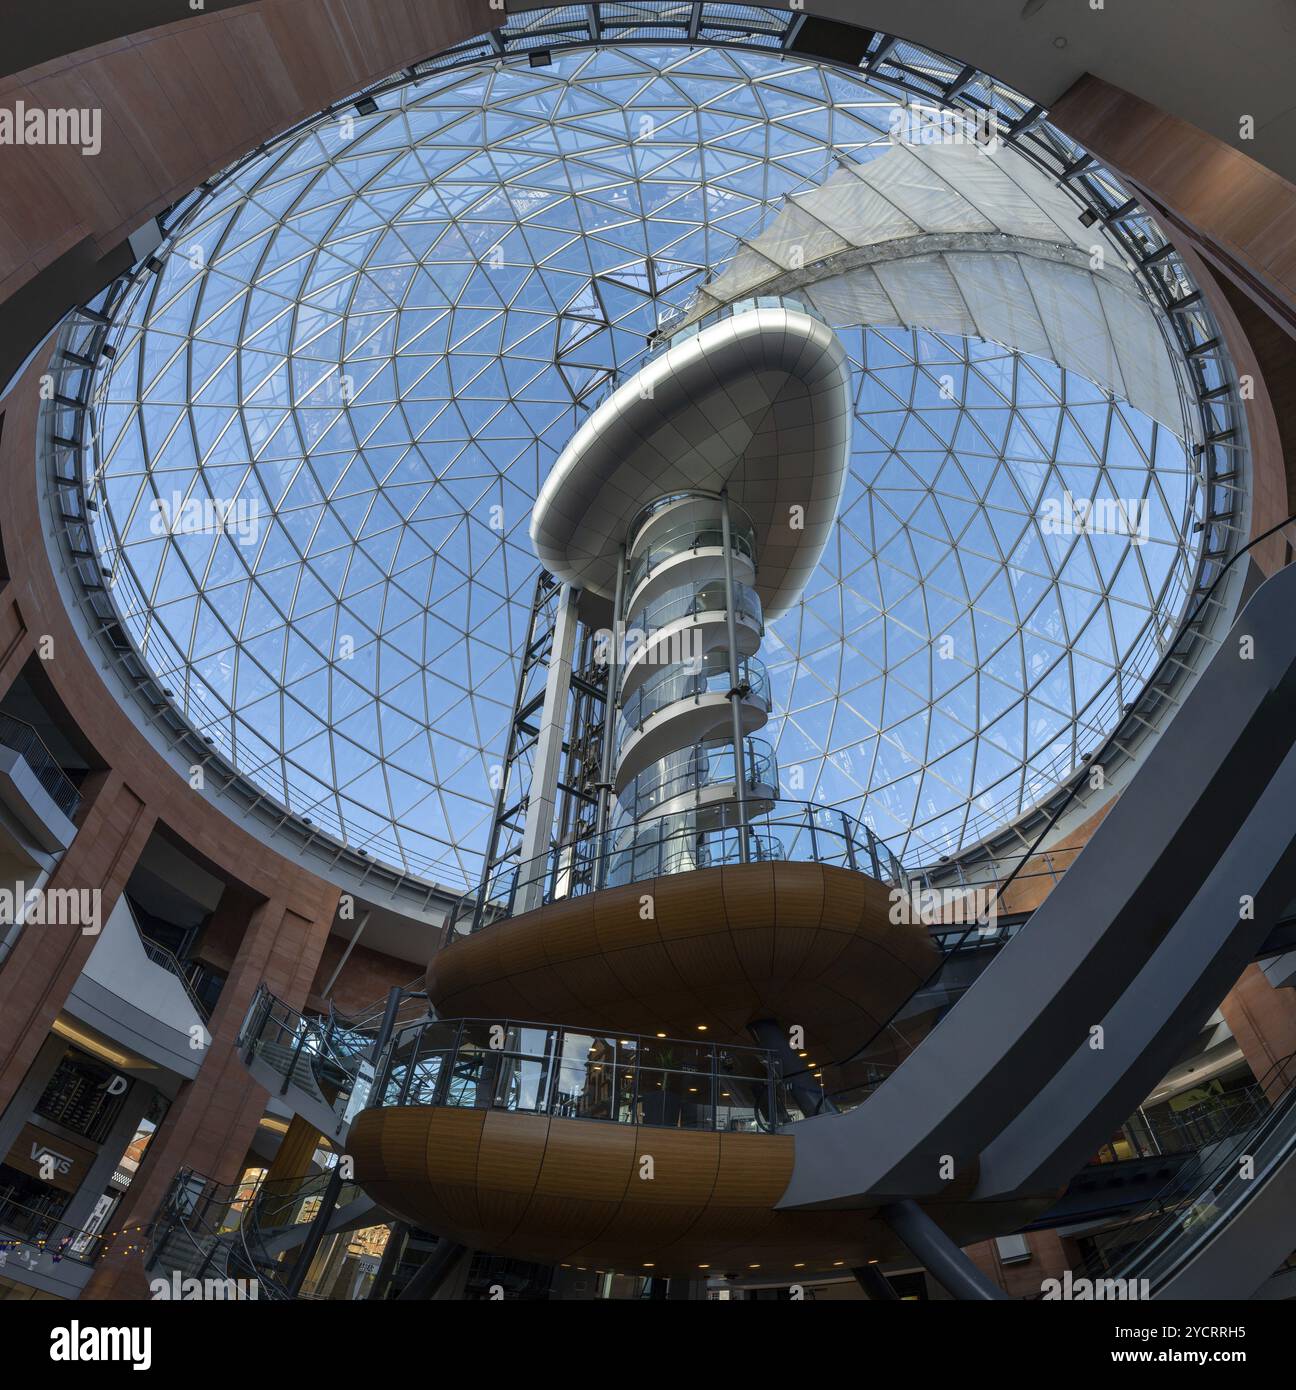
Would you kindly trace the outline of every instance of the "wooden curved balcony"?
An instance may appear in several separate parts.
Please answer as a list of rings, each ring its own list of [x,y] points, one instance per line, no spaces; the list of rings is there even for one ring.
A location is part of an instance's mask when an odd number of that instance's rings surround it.
[[[748,1025],[765,1018],[803,1027],[811,1060],[843,1058],[876,1033],[937,966],[937,953],[924,926],[892,923],[890,889],[862,873],[818,863],[778,861],[731,865],[657,877],[550,904],[460,938],[436,953],[428,968],[428,997],[441,1016],[526,1018],[551,1024],[572,1020],[640,1033],[749,1042]]]
[[[407,1106],[367,1110],[357,1117],[347,1140],[359,1183],[383,1208],[421,1228],[437,1232],[475,1249],[543,1263],[569,1263],[633,1274],[687,1275],[726,1274],[821,1274],[900,1254],[895,1238],[872,1209],[788,1213],[774,1210],[791,1174],[795,1142],[790,1135],[676,1129],[559,1118],[544,1114],[437,1106]]]

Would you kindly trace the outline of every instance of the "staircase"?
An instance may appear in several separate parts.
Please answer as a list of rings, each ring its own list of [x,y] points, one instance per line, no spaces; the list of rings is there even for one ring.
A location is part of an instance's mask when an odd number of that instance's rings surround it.
[[[329,1106],[328,1102],[316,1079],[314,1061],[312,1056],[286,1044],[258,1038],[252,1044],[253,1055],[285,1080],[286,1085],[303,1091],[319,1104]]]
[[[306,1239],[319,1204],[312,1200],[324,1196],[333,1176],[326,1171],[259,1185],[251,1190],[247,1184],[222,1185],[189,1170],[180,1170],[155,1218],[146,1267],[154,1276],[220,1281],[237,1280],[245,1292],[240,1296],[281,1301],[295,1297],[292,1281],[297,1250]],[[342,1186],[337,1209],[328,1224],[329,1232],[369,1216],[373,1205],[352,1183]]]
[[[238,1047],[252,1076],[330,1139],[340,1139],[347,1129],[350,1112],[363,1106],[372,1077],[372,1061],[387,1009],[386,999],[351,1017],[334,1011],[326,1015],[305,1015],[275,997],[263,983],[257,992],[239,1034]],[[396,1023],[427,1014],[426,998],[419,980],[402,989]]]

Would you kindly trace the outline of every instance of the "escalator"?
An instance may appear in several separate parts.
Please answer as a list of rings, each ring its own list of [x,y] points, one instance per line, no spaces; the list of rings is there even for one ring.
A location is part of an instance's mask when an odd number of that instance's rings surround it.
[[[735,1135],[718,1071],[684,1079],[717,1098],[696,1136],[662,1120],[643,1092],[644,1058],[666,1046],[632,1024],[651,1008],[660,1024],[682,990],[743,981],[729,958],[677,970],[644,1004],[619,976],[587,970],[607,1033],[581,1042],[609,1050],[579,1064],[587,1093],[625,1077],[634,1094],[627,1125],[592,1127],[573,1115],[545,1063],[580,1032],[543,1016],[571,1006],[572,962],[643,944],[614,936],[623,889],[490,924],[479,942],[454,943],[434,962],[438,1008],[448,993],[470,1004],[450,1041],[424,1030],[395,1099],[377,1089],[352,1137],[361,1179],[390,1211],[475,1247],[542,1261],[580,1257],[630,1265],[719,1259],[775,1268],[794,1246],[826,1260],[830,1240],[854,1263],[885,1257],[896,1239],[945,1263],[951,1289],[963,1282],[951,1250],[1035,1219],[1168,1072],[1296,898],[1296,566],[1261,584],[1089,840],[1034,911],[986,934],[974,926],[936,953],[868,927],[875,962],[879,943],[914,949],[886,993],[900,1002],[864,1033],[846,1013],[836,1024],[852,1047],[832,1047],[834,1104],[770,1132]],[[1117,1269],[1162,1297],[1230,1297],[1257,1287],[1296,1244],[1286,1213],[1296,1211],[1296,1113],[1288,1097],[1175,1172],[1176,1191],[1129,1227],[1132,1243]],[[818,985],[826,969],[805,950],[789,965],[786,944],[827,922],[824,905],[859,894],[849,920],[867,924],[884,887],[845,867],[810,875],[782,862],[656,879],[657,952],[671,962],[676,940],[703,940],[712,928],[760,962],[761,998],[798,977]],[[362,1069],[342,1030],[265,1005],[245,1035],[250,1067],[264,1067],[295,1106],[326,1107],[324,1133],[338,1133],[367,1100]],[[470,1099],[449,1083],[497,1045],[468,1037],[508,999],[523,1001],[543,1025],[515,1024],[517,1095],[478,1085]],[[633,1165],[675,1145],[679,1182],[669,1208],[639,1211]],[[746,997],[699,1029],[727,1047],[751,1011]],[[714,1195],[732,1154],[735,1199],[727,1215]],[[595,1151],[616,1139],[618,1168],[593,1162]],[[684,1181],[691,1166],[704,1172],[707,1200]],[[1029,871],[1045,831],[1006,878]],[[590,1186],[603,1170],[612,1171],[606,1195]],[[738,1240],[705,1225],[722,1216]],[[1198,623],[1212,587],[1184,626]],[[644,989],[641,954],[632,983]],[[1162,660],[1176,662],[1177,636]]]
[[[1058,1191],[1152,1088],[1254,956],[1296,892],[1296,634],[1289,619],[1296,602],[1296,567],[1288,567],[1259,587],[1139,769],[1051,893],[1021,929],[863,1103],[844,1115],[817,1115],[796,1126],[797,1162],[781,1210],[818,1209],[943,1193],[952,1184],[937,1158],[952,1155],[965,1210]]]
[[[1071,1273],[1071,1280],[1114,1281],[1141,1299],[1206,1300],[1245,1298],[1251,1296],[1296,1246],[1296,1088],[1295,1054],[1275,1063],[1258,1088],[1262,1094],[1282,1088],[1275,1100],[1259,1100],[1239,1109],[1229,1126],[1198,1152],[1161,1191],[1113,1230],[1104,1233],[1102,1249]]]

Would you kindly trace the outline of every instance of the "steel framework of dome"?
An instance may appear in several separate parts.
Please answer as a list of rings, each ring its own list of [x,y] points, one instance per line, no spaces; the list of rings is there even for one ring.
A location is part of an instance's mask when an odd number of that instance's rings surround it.
[[[861,159],[886,146],[894,96],[839,68],[719,47],[573,49],[540,68],[493,61],[431,73],[378,95],[373,113],[322,120],[242,163],[174,223],[155,275],[140,276],[116,316],[114,363],[99,389],[94,482],[100,550],[125,627],[175,704],[242,774],[299,817],[413,875],[464,885],[477,876],[536,570],[526,531],[537,489],[608,375],[639,363],[648,334],[772,218],[782,197],[819,186],[842,159]],[[800,605],[770,629],[778,762],[794,796],[851,806],[912,860],[950,853],[1015,816],[1056,785],[1117,723],[1174,627],[1197,575],[1201,489],[1178,436],[1072,372],[998,345],[907,328],[838,326],[855,368],[855,442],[835,536]],[[1145,536],[1051,527],[1047,500],[1146,502]]]

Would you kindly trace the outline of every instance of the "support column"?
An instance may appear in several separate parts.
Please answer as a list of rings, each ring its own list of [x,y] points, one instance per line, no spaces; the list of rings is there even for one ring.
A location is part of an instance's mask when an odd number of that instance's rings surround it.
[[[612,630],[607,679],[601,772],[596,824],[602,852],[601,838],[608,830],[615,745],[615,725],[617,705],[617,695],[624,641],[624,593],[626,566],[626,549],[623,544],[619,549],[613,609]],[[606,864],[606,853],[600,853],[599,863],[600,887]]]
[[[441,1288],[464,1256],[471,1257],[465,1246],[443,1238],[398,1297],[397,1301],[418,1301],[432,1299]]]
[[[81,924],[30,924],[25,927],[0,971],[0,1111],[9,1104],[40,1049],[99,937],[83,933]],[[87,779],[77,835],[45,884],[46,893],[58,889],[98,893],[99,922],[106,922],[153,829],[154,816],[114,771]]]
[[[28,627],[9,580],[0,580],[0,698],[4,697],[35,649],[35,640]],[[0,540],[7,539],[0,527]]]
[[[155,1091],[145,1082],[136,1080],[132,1086],[121,1111],[101,1146],[96,1160],[90,1167],[80,1188],[59,1218],[69,1226],[82,1227],[90,1217],[99,1198],[104,1195],[116,1166],[153,1102]]]
[[[277,898],[258,903],[233,888],[227,888],[212,924],[230,932],[240,915],[245,925],[230,973],[208,1027],[212,1042],[196,1078],[184,1085],[150,1147],[116,1223],[119,1228],[150,1222],[179,1168],[187,1166],[223,1185],[237,1180],[269,1095],[250,1079],[234,1044],[257,986],[263,979],[271,991],[292,1007],[301,1008],[314,977],[336,908],[337,889],[320,881],[315,901],[296,899],[293,909]],[[143,1272],[139,1259],[122,1259],[111,1253],[98,1265],[83,1296],[91,1299],[143,1297]]]
[[[1220,1006],[1221,1012],[1255,1077],[1263,1081],[1268,1098],[1275,1101],[1284,1094],[1296,1077],[1296,991],[1288,987],[1274,988],[1259,965],[1251,962]]]
[[[315,1152],[323,1143],[323,1138],[317,1129],[299,1115],[294,1115],[266,1174],[265,1180],[267,1184],[293,1178],[303,1178],[311,1173],[310,1163]]]
[[[988,1301],[1007,1300],[1008,1294],[984,1275],[967,1256],[917,1203],[909,1198],[883,1208],[882,1214],[887,1223],[916,1258],[952,1297],[961,1300]]]
[[[548,665],[546,687],[535,751],[519,860],[519,885],[513,910],[519,915],[541,905],[556,806],[558,779],[560,774],[577,625],[576,590],[564,583],[559,599]]]
[[[785,1083],[805,1115],[837,1113],[835,1105],[807,1073],[799,1058],[791,1048],[785,1031],[774,1019],[764,1019],[751,1024],[749,1029],[758,1046],[777,1055]]]
[[[730,689],[729,696],[731,711],[735,777],[735,792],[738,812],[740,861],[747,864],[749,857],[747,827],[745,746],[742,727],[741,697],[739,690],[739,679],[731,523],[727,490],[721,494],[721,513]]]
[[[288,1296],[295,1299],[299,1295],[310,1267],[323,1241],[342,1186],[340,1163],[332,1171],[319,1208],[312,1221],[300,1251],[294,1261],[286,1285]]]
[[[7,1154],[12,1147],[26,1123],[30,1114],[49,1082],[67,1045],[66,1041],[53,1033],[46,1037],[8,1105],[0,1116],[0,1156]]]
[[[869,1301],[901,1301],[895,1289],[877,1264],[869,1264],[852,1268],[852,1273]]]
[[[368,1295],[368,1301],[383,1301],[398,1264],[409,1234],[409,1227],[404,1221],[396,1221],[389,1228],[389,1234],[375,1279]]]

